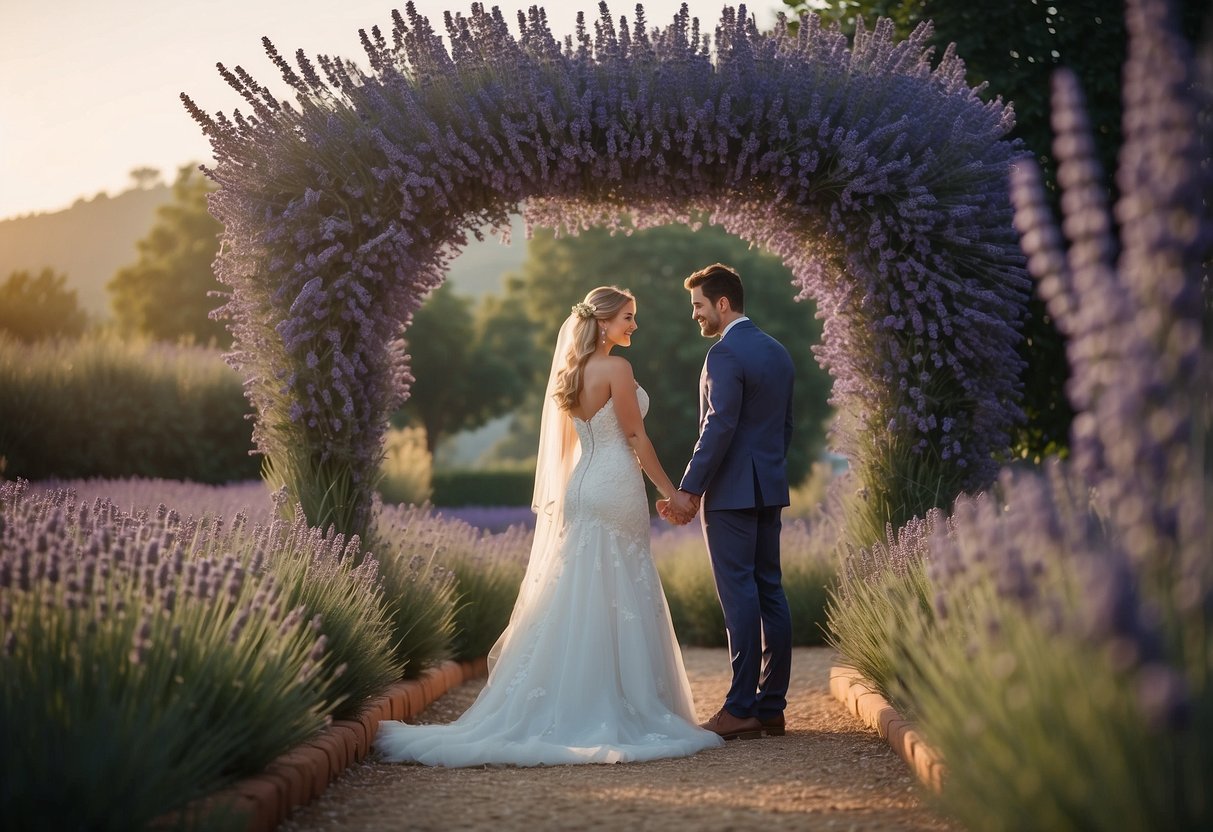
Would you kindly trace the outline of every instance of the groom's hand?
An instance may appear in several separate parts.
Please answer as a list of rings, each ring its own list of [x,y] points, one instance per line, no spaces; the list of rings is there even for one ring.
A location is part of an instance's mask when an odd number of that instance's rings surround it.
[[[700,497],[685,491],[679,490],[669,499],[670,520],[679,525],[684,525],[690,522],[698,511],[700,503]]]
[[[690,519],[676,513],[671,504],[671,498],[664,498],[656,501],[656,508],[659,516],[666,521],[673,525],[685,525]]]

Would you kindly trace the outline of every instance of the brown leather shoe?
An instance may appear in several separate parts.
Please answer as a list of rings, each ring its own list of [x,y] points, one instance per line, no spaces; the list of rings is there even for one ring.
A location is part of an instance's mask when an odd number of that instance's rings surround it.
[[[773,717],[759,720],[763,731],[768,736],[782,736],[786,734],[784,713],[781,713]]]
[[[700,727],[717,734],[726,740],[743,739],[759,739],[762,735],[762,724],[754,717],[740,718],[733,715],[722,707],[717,713],[708,720],[700,725]]]

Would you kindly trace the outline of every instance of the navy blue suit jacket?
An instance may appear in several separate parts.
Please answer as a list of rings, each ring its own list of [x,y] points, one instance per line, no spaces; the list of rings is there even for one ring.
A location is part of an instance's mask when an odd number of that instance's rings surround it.
[[[793,428],[792,402],[794,375],[792,360],[784,346],[758,328],[750,319],[735,324],[707,353],[700,379],[700,436],[679,488],[703,496],[703,510],[737,509],[789,505],[786,459]]]

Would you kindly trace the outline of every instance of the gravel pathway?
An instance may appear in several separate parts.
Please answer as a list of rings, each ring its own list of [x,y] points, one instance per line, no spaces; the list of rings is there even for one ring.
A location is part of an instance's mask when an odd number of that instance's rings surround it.
[[[828,648],[799,648],[795,651],[786,737],[734,742],[687,758],[628,764],[508,768],[447,769],[366,761],[351,768],[316,801],[294,813],[279,829],[285,832],[376,832],[383,830],[491,830],[503,832],[557,829],[696,830],[802,829],[883,830],[957,830],[921,804],[917,785],[905,765],[873,731],[862,726],[828,692],[828,669],[839,657]],[[700,717],[705,720],[722,702],[729,682],[727,654],[723,649],[685,648],[684,657]],[[483,682],[478,680],[451,691],[422,714],[420,722],[451,722],[473,701]]]

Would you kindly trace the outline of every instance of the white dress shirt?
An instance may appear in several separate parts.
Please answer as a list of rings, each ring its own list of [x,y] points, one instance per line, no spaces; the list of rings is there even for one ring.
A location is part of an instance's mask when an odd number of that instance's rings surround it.
[[[742,315],[729,323],[722,332],[720,337],[723,339],[734,326],[740,322],[749,320],[748,316]]]

